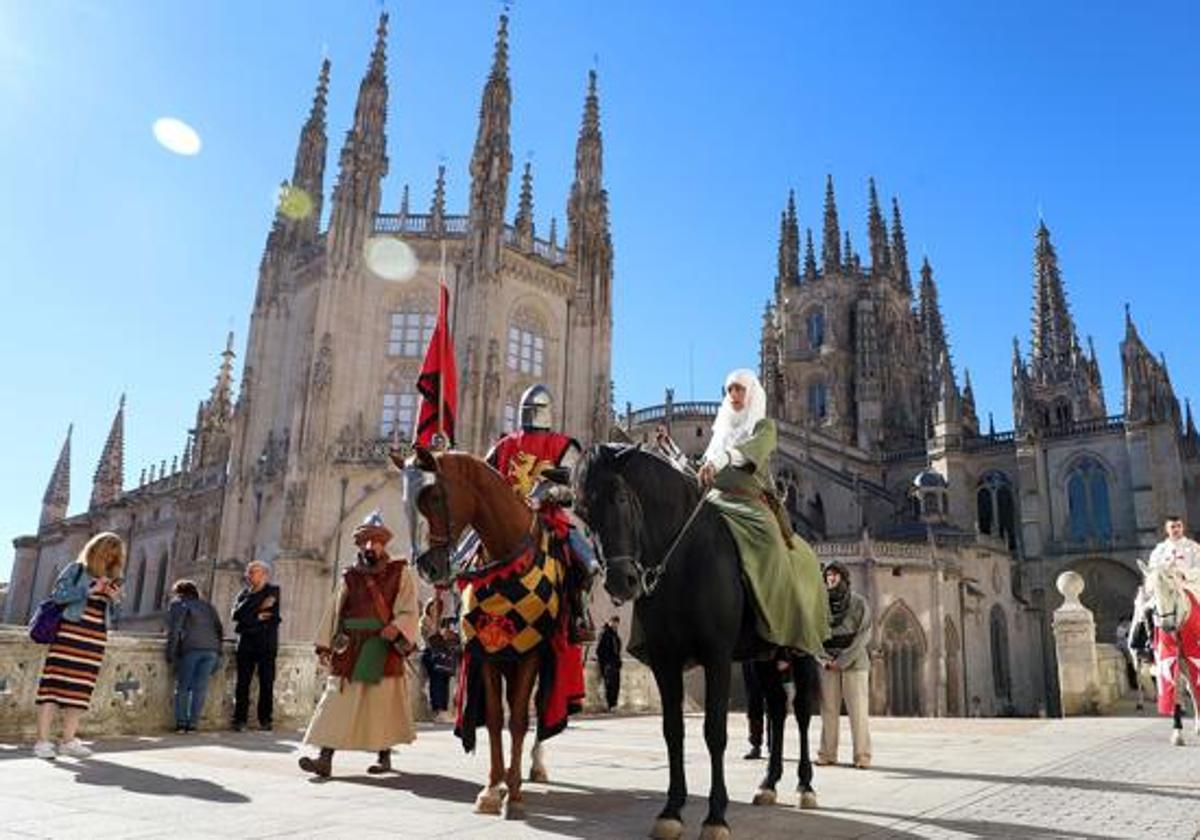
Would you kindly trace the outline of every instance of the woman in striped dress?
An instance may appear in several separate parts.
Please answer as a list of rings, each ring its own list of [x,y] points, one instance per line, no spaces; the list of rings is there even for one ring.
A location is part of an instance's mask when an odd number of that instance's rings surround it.
[[[62,738],[57,753],[78,758],[88,757],[92,752],[75,737],[80,718],[87,708],[102,664],[113,605],[119,598],[121,578],[125,563],[125,546],[120,537],[110,532],[101,532],[88,541],[75,562],[65,567],[56,581],[51,597],[63,607],[62,619],[54,640],[49,647],[38,684],[35,702],[39,705],[34,755],[50,760],[56,757],[56,747],[49,737],[55,711],[62,709]]]

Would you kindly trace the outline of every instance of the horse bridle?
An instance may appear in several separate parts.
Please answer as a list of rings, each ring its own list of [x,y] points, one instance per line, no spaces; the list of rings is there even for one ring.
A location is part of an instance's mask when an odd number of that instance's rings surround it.
[[[634,554],[613,556],[610,560],[627,562],[633,569],[639,580],[641,591],[637,597],[649,597],[653,595],[665,574],[675,551],[705,503],[705,496],[702,494],[692,511],[676,534],[661,561],[653,566],[645,565]],[[629,489],[623,476],[619,476],[631,500],[631,505],[639,521],[644,521],[644,516],[638,494]]]
[[[448,498],[448,487],[438,476],[434,482],[425,486],[420,493],[436,491],[437,512],[443,521],[443,533],[436,534],[430,529],[428,551],[443,550],[447,553],[447,569],[448,579],[452,580],[465,573],[465,567],[454,568],[453,558],[454,542],[452,535],[454,531]],[[528,532],[506,556],[496,559],[482,567],[471,570],[471,574],[485,574],[490,570],[504,565],[527,550],[534,544],[534,533],[538,525],[538,518],[534,515]]]

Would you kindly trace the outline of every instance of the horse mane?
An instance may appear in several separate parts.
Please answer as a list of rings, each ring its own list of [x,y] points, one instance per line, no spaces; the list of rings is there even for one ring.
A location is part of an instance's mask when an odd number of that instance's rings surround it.
[[[533,516],[533,510],[517,496],[503,476],[485,460],[469,452],[452,450],[436,455],[441,471],[450,479],[460,483],[475,496],[481,510],[496,502],[511,506],[514,516],[519,511],[527,515],[525,528]],[[477,527],[481,537],[486,535]]]

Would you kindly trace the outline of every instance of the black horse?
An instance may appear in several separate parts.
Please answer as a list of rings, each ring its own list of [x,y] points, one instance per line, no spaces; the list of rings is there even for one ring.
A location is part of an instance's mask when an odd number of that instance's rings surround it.
[[[696,664],[705,668],[705,739],[711,762],[711,787],[702,840],[729,836],[725,815],[728,802],[723,766],[732,661],[754,658],[764,685],[772,736],[768,771],[755,798],[756,805],[775,802],[774,788],[782,774],[782,743],[787,704],[782,672],[775,664],[775,648],[757,636],[755,608],[743,583],[737,547],[719,512],[710,505],[700,505],[701,494],[694,479],[663,458],[636,447],[603,445],[591,448],[576,474],[577,510],[597,535],[606,563],[606,589],[615,600],[634,600],[635,619],[643,631],[645,654],[656,679],[662,704],[663,735],[668,747],[670,774],[667,802],[654,824],[651,837],[669,840],[682,834],[681,810],[687,795],[683,764],[683,671]],[[801,733],[800,790],[802,807],[816,807],[806,729],[818,701],[819,671],[811,656],[785,657],[796,684],[796,711]]]

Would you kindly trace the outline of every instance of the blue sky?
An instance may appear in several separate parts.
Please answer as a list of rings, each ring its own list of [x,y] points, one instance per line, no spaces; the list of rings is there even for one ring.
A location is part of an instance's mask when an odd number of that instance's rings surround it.
[[[562,222],[587,72],[598,67],[616,262],[614,375],[618,405],[659,403],[668,384],[680,397],[712,398],[727,368],[756,365],[761,311],[773,283],[778,217],[789,188],[796,188],[802,224],[819,225],[824,173],[834,175],[843,224],[865,252],[866,178],[901,200],[914,271],[924,252],[935,268],[957,368],[970,367],[981,413],[1008,427],[1012,336],[1028,341],[1033,236],[1040,211],[1053,232],[1077,326],[1097,340],[1110,412],[1122,410],[1118,348],[1127,300],[1151,349],[1166,353],[1178,394],[1200,396],[1196,311],[1199,157],[1200,16],[1194,3],[1161,3],[1142,11],[1117,2],[903,3],[769,3],[516,0],[510,24],[514,159],[534,164],[536,222],[544,234],[552,214]],[[380,6],[373,0],[175,3],[81,0],[0,0],[0,238],[4,376],[0,378],[0,579],[7,575],[12,537],[35,530],[42,492],[69,422],[74,424],[72,512],[85,508],[95,465],[120,393],[128,393],[126,484],[135,483],[142,467],[179,453],[196,406],[211,386],[228,329],[240,354],[275,187],[287,174],[323,54],[331,60],[329,186]],[[393,3],[390,55],[389,174],[384,209],[396,209],[404,182],[412,186],[414,210],[427,206],[438,161],[448,164],[450,209],[465,210],[468,161],[500,4],[478,0]],[[196,158],[174,157],[155,144],[150,124],[168,114],[195,125],[205,144]]]

